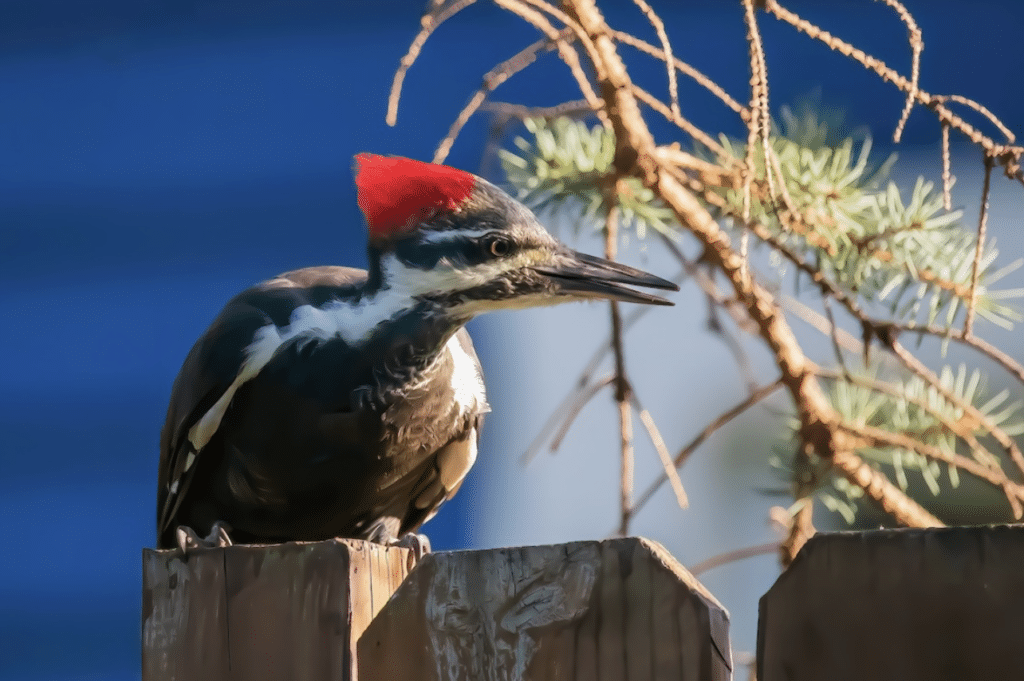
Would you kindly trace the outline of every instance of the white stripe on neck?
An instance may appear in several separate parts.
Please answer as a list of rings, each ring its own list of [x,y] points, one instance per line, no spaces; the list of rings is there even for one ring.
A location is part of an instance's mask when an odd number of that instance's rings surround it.
[[[490,410],[486,400],[486,393],[482,375],[475,360],[463,347],[457,335],[453,335],[446,345],[453,359],[453,369],[451,377],[451,386],[460,409],[460,416],[485,412]]]
[[[340,338],[353,347],[366,341],[378,326],[417,304],[416,296],[429,292],[437,282],[422,276],[422,271],[412,272],[398,261],[392,253],[381,259],[384,287],[371,296],[364,296],[357,302],[338,300],[331,301],[320,308],[310,305],[299,306],[292,313],[288,324],[282,327],[270,323],[258,329],[249,345],[245,349],[245,358],[235,379],[220,398],[189,431],[188,438],[197,451],[206,445],[214,435],[232,399],[240,386],[257,375],[285,345],[294,340]]]

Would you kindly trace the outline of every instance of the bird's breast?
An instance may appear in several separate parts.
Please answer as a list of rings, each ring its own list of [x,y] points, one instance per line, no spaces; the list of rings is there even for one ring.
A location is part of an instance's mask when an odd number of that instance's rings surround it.
[[[488,409],[483,381],[475,359],[464,349],[457,337],[453,336],[434,360],[412,378],[383,391],[383,416],[387,429],[387,437],[397,449],[431,453],[465,430],[475,417]]]

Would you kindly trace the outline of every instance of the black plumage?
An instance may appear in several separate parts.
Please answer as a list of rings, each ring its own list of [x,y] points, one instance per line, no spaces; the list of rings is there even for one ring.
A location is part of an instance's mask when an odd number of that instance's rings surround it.
[[[456,490],[441,483],[459,477],[458,467],[471,465],[486,406],[484,396],[467,410],[457,402],[452,382],[455,361],[446,345],[453,333],[479,373],[480,369],[471,341],[461,324],[416,306],[402,313],[360,346],[352,347],[342,338],[299,337],[283,345],[257,374],[238,386],[215,431],[198,456],[188,434],[234,383],[256,332],[267,325],[287,326],[295,310],[304,305],[319,307],[332,300],[355,300],[366,291],[366,271],[339,267],[319,267],[288,273],[245,291],[231,300],[190,352],[175,383],[162,437],[158,486],[159,546],[175,546],[175,529],[183,524],[205,535],[217,520],[229,523],[233,541],[254,542],[322,539],[339,536],[385,541],[417,529]]]
[[[349,537],[389,543],[417,529],[457,490],[476,457],[477,440],[487,406],[479,363],[463,324],[488,311],[598,298],[670,306],[664,298],[629,288],[634,285],[676,291],[676,284],[627,266],[574,252],[550,236],[526,207],[484,179],[454,168],[405,159],[357,155],[358,202],[367,219],[370,271],[338,267],[307,268],[282,275],[235,296],[191,349],[175,382],[162,437],[157,499],[158,545],[189,547],[200,541],[195,533],[225,542],[222,523],[228,524],[232,541],[271,542]]]

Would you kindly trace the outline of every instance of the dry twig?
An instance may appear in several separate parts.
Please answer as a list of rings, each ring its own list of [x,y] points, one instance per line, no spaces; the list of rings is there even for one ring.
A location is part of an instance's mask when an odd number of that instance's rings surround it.
[[[592,384],[581,388],[566,410],[564,419],[561,426],[551,439],[550,451],[555,452],[560,446],[575,420],[586,405],[605,387],[615,382],[615,375],[613,374],[601,379]]]
[[[777,18],[793,26],[813,39],[819,40],[831,48],[856,61],[905,92],[913,93],[914,99],[933,111],[943,123],[958,131],[983,150],[988,157],[995,159],[1003,169],[1007,177],[1024,184],[1024,170],[1021,165],[1024,148],[998,144],[945,107],[943,97],[933,95],[913,86],[911,82],[887,66],[884,62],[867,54],[780,5],[776,0],[764,0],[766,10]]]
[[[844,448],[831,458],[832,466],[852,483],[863,489],[866,495],[901,525],[909,527],[941,527],[945,524],[912,499],[896,486],[881,472],[871,466],[855,453],[853,445]]]
[[[779,544],[780,561],[784,567],[788,567],[793,561],[807,540],[814,535],[816,531],[813,525],[813,497],[801,497],[797,503],[799,507],[797,511],[789,520],[786,539]]]
[[[673,461],[673,467],[677,470],[684,465],[691,455],[714,433],[740,415],[744,413],[783,386],[783,381],[779,379],[773,383],[752,390],[749,396],[714,419],[677,454]],[[664,475],[657,478],[644,492],[637,497],[633,507],[633,513],[637,512],[647,504],[668,478]]]
[[[612,178],[638,177],[699,244],[701,267],[689,262],[666,235],[658,236],[707,294],[713,309],[726,309],[740,327],[763,341],[781,375],[774,384],[752,388],[746,399],[713,421],[671,461],[656,425],[633,393],[624,367],[624,322],[615,303],[611,310],[611,338],[526,452],[529,458],[555,427],[554,450],[584,405],[606,385],[614,385],[619,414],[621,471],[620,534],[666,480],[671,480],[681,506],[686,497],[676,471],[711,434],[779,388],[785,386],[799,421],[797,459],[807,471],[818,458],[859,488],[902,525],[938,525],[942,523],[860,457],[859,450],[881,447],[905,449],[963,470],[1003,490],[1015,514],[1024,512],[1024,486],[1009,479],[993,453],[979,443],[979,433],[990,435],[1024,474],[1024,457],[1010,437],[979,410],[951,392],[897,341],[901,331],[925,334],[961,343],[994,360],[1024,384],[1024,366],[973,333],[985,236],[991,170],[998,165],[1006,175],[1024,184],[1023,151],[1010,131],[987,108],[965,97],[932,95],[920,89],[921,30],[900,0],[884,0],[907,26],[912,54],[910,78],[782,7],[777,0],[742,0],[749,49],[751,94],[749,108],[738,103],[717,84],[675,56],[663,23],[646,0],[633,0],[656,29],[661,49],[607,25],[593,0],[563,0],[560,8],[547,0],[493,0],[538,29],[543,39],[486,73],[483,84],[457,118],[438,150],[437,161],[445,156],[463,126],[497,86],[535,61],[542,50],[556,49],[580,88],[584,100],[556,106],[593,113],[616,134]],[[982,149],[987,164],[971,284],[963,285],[929,270],[908,268],[909,276],[969,300],[963,331],[874,319],[863,310],[854,291],[845,290],[799,252],[794,235],[832,258],[837,250],[793,200],[778,156],[771,144],[766,61],[755,9],[759,8],[859,63],[902,91],[907,98],[893,136],[898,142],[915,103],[934,112],[942,129],[943,201],[951,208],[950,130],[957,131]],[[833,376],[854,384],[866,381],[847,370],[843,350],[866,349],[876,341],[910,373],[921,377],[967,420],[956,421],[921,400],[916,401],[971,449],[974,458],[932,447],[907,434],[850,423],[837,413],[822,390],[819,379]],[[813,282],[825,303],[825,315],[798,313],[830,338],[841,374],[828,374],[805,356],[775,296],[752,275],[747,264],[747,243],[752,236],[767,244]],[[745,163],[741,167],[714,137],[680,115],[676,71],[702,85],[742,118],[748,129]],[[662,461],[664,472],[641,496],[633,498],[632,408],[636,409]],[[617,45],[628,45],[665,63],[669,80],[669,103],[634,85],[618,52]],[[399,67],[389,104],[389,122],[393,122],[402,80],[434,27],[472,1],[434,1],[423,18],[422,28]],[[657,145],[641,114],[640,104],[653,109],[715,155],[714,164],[671,146]],[[812,532],[814,480],[800,479],[794,494],[802,503],[781,546],[784,561],[790,561]],[[997,143],[949,110],[949,103],[962,104],[983,115],[999,129],[1008,143]],[[838,327],[831,311],[833,299],[862,326],[860,340]],[[492,104],[499,132],[508,120],[540,111],[509,104]],[[896,256],[876,245],[892,233],[864,239],[860,255],[889,263]],[[787,232],[780,236],[751,216],[753,201],[776,215]],[[605,227],[606,257],[615,258],[618,207],[610,209]],[[736,221],[743,229],[738,250],[707,208]],[[615,356],[612,376],[591,383],[597,363],[609,349]],[[724,188],[743,192],[742,209],[730,209],[720,193]],[[878,383],[870,389],[894,392],[893,385]],[[613,200],[618,192],[611,179],[605,188]],[[757,163],[757,148],[764,157],[762,178]],[[728,295],[718,288],[717,277],[727,284]]]
[[[972,99],[959,95],[936,96],[936,99],[943,102],[950,101],[962,104],[971,108],[986,117],[1006,138],[1009,143],[1013,144],[1016,140],[1014,133],[997,117],[986,107]]]
[[[912,73],[906,102],[893,136],[894,143],[899,143],[906,123],[912,109],[917,92],[920,73],[920,57],[924,47],[921,31],[909,11],[897,0],[882,0],[888,5],[894,9],[907,27],[912,54]]]
[[[681,509],[686,509],[689,505],[688,498],[677,470],[668,451],[668,449],[652,416],[642,405],[634,392],[631,396],[635,407],[662,464],[664,472],[673,490],[678,504]]]
[[[612,31],[615,40],[633,47],[660,60],[673,63],[675,69],[689,77],[718,98],[728,107],[745,119],[750,115],[748,109],[740,104],[715,82],[691,65],[663,51],[631,34],[621,31]]]
[[[662,45],[662,51],[667,69],[669,88],[670,109],[675,116],[682,118],[678,98],[678,89],[671,44],[668,38],[664,23],[645,0],[634,0],[635,4],[639,7],[654,28]]]
[[[541,52],[553,48],[555,42],[549,39],[542,39],[532,44],[512,57],[499,64],[484,75],[482,84],[459,113],[445,137],[439,144],[432,161],[439,164],[444,161],[461,130],[493,90],[534,62]],[[567,39],[571,33],[566,29],[559,34],[559,39]]]
[[[421,29],[414,39],[407,52],[403,57],[394,76],[388,102],[388,108],[386,116],[386,123],[390,126],[396,125],[398,108],[403,83],[408,69],[413,65],[426,42],[437,27],[469,5],[473,4],[477,0],[455,0],[449,4],[438,2],[430,4],[421,19]]]
[[[739,561],[758,556],[774,553],[780,549],[781,542],[775,540],[763,544],[732,550],[706,559],[688,568],[689,572],[695,576],[730,563]]]
[[[977,299],[977,292],[981,260],[983,255],[987,229],[987,220],[989,209],[989,200],[992,169],[993,165],[991,159],[986,157],[981,201],[975,253],[972,265],[972,274],[963,334],[968,338],[972,337]]]
[[[949,212],[952,208],[951,192],[953,181],[953,177],[951,171],[951,163],[949,143],[949,125],[944,122],[941,126],[941,149],[942,171],[943,203],[944,209]]]
[[[568,40],[561,37],[561,31],[555,29],[549,21],[539,12],[533,10],[518,0],[494,0],[496,4],[517,14],[539,29],[546,37],[556,45],[559,55],[566,64],[577,83],[585,99],[603,122],[607,120],[602,108],[600,100],[594,90],[588,77],[583,70],[577,53]],[[579,30],[573,30],[576,35],[580,35]],[[576,27],[566,27],[572,29]]]
[[[634,457],[631,406],[632,391],[625,368],[622,322],[618,302],[610,301],[610,308],[612,337],[611,342],[614,359],[614,381],[615,391],[614,398],[617,404],[619,416],[621,476],[620,485],[620,523],[619,532],[622,537],[628,535],[629,525],[632,515],[632,503],[634,472]],[[605,258],[614,261],[617,255],[618,223],[618,207],[614,198],[618,196],[618,187],[615,178],[611,178],[606,192],[609,200],[604,232],[605,240]]]

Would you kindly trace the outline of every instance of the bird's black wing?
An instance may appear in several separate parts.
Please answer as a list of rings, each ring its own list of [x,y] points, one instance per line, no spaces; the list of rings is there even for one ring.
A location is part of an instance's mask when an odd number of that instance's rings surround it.
[[[206,437],[204,442],[192,443],[189,438],[190,432],[218,405],[235,382],[246,358],[246,352],[258,330],[268,324],[287,325],[292,310],[302,304],[317,303],[341,289],[359,287],[368,275],[362,270],[340,267],[314,267],[286,273],[240,293],[229,302],[191,349],[174,383],[165,423],[162,430],[157,497],[157,529],[161,545],[168,545],[167,537],[173,532],[179,507],[188,491],[198,461],[211,437]],[[218,418],[211,418],[210,425],[215,432]],[[230,405],[221,403],[221,414]]]

